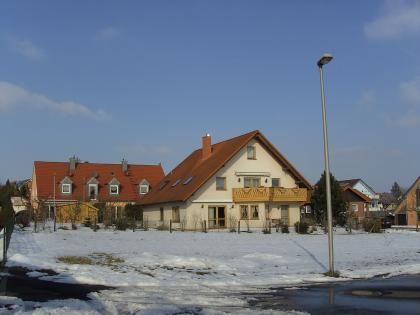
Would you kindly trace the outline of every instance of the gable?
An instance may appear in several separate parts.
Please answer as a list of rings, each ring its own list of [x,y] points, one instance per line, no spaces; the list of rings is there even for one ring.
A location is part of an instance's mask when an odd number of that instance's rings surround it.
[[[192,153],[174,169],[154,188],[150,192],[141,202],[143,205],[170,202],[186,201],[204,185],[242,149],[253,139],[258,141],[280,164],[284,165],[284,169],[292,175],[296,180],[296,184],[300,187],[305,187],[311,190],[311,184],[295,169],[291,163],[284,158],[280,153],[259,131],[255,131],[224,141],[211,145],[211,154],[205,159],[202,158],[202,149],[196,150]]]

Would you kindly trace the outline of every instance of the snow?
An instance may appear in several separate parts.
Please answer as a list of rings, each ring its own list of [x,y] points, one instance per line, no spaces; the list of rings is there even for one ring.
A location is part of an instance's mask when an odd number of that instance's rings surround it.
[[[81,301],[71,303],[73,308],[88,313],[97,309],[96,301],[110,313],[141,311],[141,314],[148,314],[182,312],[187,306],[201,309],[200,313],[218,314],[228,309],[240,308],[242,314],[247,312],[246,302],[237,292],[260,291],[272,286],[282,286],[295,287],[306,283],[333,281],[337,280],[323,275],[328,265],[327,236],[323,234],[307,235],[274,233],[266,235],[260,232],[235,234],[226,231],[205,233],[191,232],[143,231],[111,231],[101,230],[94,232],[86,227],[78,230],[35,233],[17,230],[13,234],[8,256],[8,266],[24,266],[32,270],[30,276],[61,282],[99,284],[118,287],[118,289],[94,293],[94,305]],[[369,234],[365,233],[349,234],[339,231],[334,235],[335,265],[342,277],[338,280],[365,278],[381,275],[392,275],[420,273],[420,233],[405,231],[396,231],[380,234]],[[94,265],[70,265],[58,261],[56,257],[69,255],[86,256],[93,258]],[[106,253],[125,260],[111,265],[99,263],[94,253]],[[52,269],[58,273],[57,277],[39,273],[39,269]],[[55,308],[53,301],[40,308]]]

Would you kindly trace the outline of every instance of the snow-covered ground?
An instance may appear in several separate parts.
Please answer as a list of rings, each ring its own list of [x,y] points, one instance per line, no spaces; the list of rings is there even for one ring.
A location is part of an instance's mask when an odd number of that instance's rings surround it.
[[[34,270],[52,269],[58,272],[59,276],[34,275],[45,279],[62,282],[72,282],[118,286],[118,290],[113,290],[92,294],[94,303],[78,302],[79,311],[96,311],[114,313],[120,312],[148,314],[181,312],[195,307],[198,313],[217,313],[227,309],[240,308],[243,314],[246,310],[246,302],[238,293],[248,291],[260,291],[270,286],[282,285],[293,286],[305,283],[330,281],[337,280],[323,276],[328,267],[328,255],[327,238],[325,234],[307,235],[274,233],[265,235],[260,232],[235,234],[226,232],[212,232],[208,233],[153,231],[93,231],[87,228],[82,228],[76,231],[36,232],[15,230],[9,250],[8,266],[24,266]],[[334,240],[336,268],[342,276],[339,280],[370,277],[385,274],[394,275],[420,272],[420,233],[403,231],[380,234],[356,234],[336,233]],[[57,257],[70,255],[91,257],[94,265],[70,265],[58,261]],[[98,253],[105,253],[124,260],[107,264],[99,263]]]

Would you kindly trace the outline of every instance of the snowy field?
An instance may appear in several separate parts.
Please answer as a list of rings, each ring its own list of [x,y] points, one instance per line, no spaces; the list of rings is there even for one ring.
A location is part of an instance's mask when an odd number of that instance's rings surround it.
[[[94,313],[183,314],[217,314],[226,312],[255,314],[255,310],[248,309],[246,301],[240,297],[243,292],[260,292],[272,286],[287,286],[291,287],[314,282],[338,281],[323,275],[328,265],[327,236],[322,234],[314,235],[283,234],[277,233],[265,235],[260,232],[235,234],[226,232],[212,232],[208,233],[153,231],[110,231],[100,230],[95,232],[85,227],[76,231],[36,232],[15,230],[9,250],[8,266],[23,266],[32,270],[52,269],[58,272],[59,276],[49,276],[32,271],[31,276],[60,282],[99,284],[118,287],[118,289],[91,294],[92,302],[75,301],[71,302],[59,301],[43,303],[37,312],[53,312],[69,314],[72,309],[76,312]],[[334,238],[336,268],[341,274],[339,281],[383,275],[392,275],[420,273],[420,233],[405,231],[380,234],[347,234],[343,232],[336,233]],[[86,256],[92,264],[68,264],[57,260],[61,256]],[[103,263],[108,254],[113,259]],[[16,311],[24,313],[24,305]]]

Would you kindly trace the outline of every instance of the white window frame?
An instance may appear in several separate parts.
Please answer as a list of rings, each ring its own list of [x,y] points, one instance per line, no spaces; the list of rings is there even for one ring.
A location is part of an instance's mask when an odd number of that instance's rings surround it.
[[[256,160],[256,149],[255,145],[248,145],[247,148],[247,159],[250,160]]]
[[[143,183],[139,185],[139,193],[140,195],[144,195],[148,193],[149,191],[149,185],[145,183]],[[145,192],[141,189],[144,188],[146,188],[146,191]]]
[[[119,185],[117,184],[112,184],[108,187],[110,187],[109,190],[110,195],[119,195]],[[112,192],[112,188],[114,188],[115,186],[117,190],[115,191],[117,192]]]
[[[98,196],[98,184],[88,184],[88,196],[90,200],[97,200]],[[91,187],[94,187],[95,189],[95,198],[91,198],[91,193],[90,195]]]
[[[72,187],[71,187],[72,185],[68,183],[63,183],[61,186],[61,190],[62,194],[71,194],[72,192]],[[68,191],[66,191],[65,192],[64,187],[68,187]]]
[[[352,210],[353,212],[357,212],[358,210],[358,205],[353,203],[352,205],[351,203]]]

